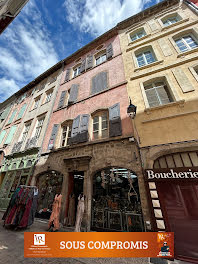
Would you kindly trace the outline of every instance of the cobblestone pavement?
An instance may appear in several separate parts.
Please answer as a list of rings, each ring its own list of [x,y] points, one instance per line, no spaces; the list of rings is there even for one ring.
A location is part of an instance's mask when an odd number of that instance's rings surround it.
[[[98,259],[90,258],[50,258],[24,258],[24,231],[16,231],[3,228],[2,213],[0,213],[0,264],[63,264],[61,263],[68,264],[130,264],[134,263],[141,264],[148,264],[149,262],[147,258],[132,258],[134,259],[126,258],[96,258]],[[36,220],[34,224],[30,228],[25,230],[25,232],[46,232],[47,224],[43,222]],[[68,231],[63,229],[60,231]]]

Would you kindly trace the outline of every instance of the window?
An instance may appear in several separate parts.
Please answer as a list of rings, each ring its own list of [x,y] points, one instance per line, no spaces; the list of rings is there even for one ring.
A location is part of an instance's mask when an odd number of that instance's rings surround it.
[[[65,146],[69,145],[69,140],[71,137],[72,123],[68,123],[68,124],[63,126],[62,129],[62,136],[61,145],[62,147]]]
[[[93,139],[98,139],[108,137],[108,117],[107,112],[103,112],[98,114],[93,117]]]
[[[12,123],[17,112],[16,108],[12,113],[9,120],[7,124],[11,124]]]
[[[27,105],[25,103],[21,108],[18,114],[17,119],[17,120],[21,118],[22,118],[23,115],[25,111]]]
[[[108,76],[107,72],[101,72],[99,73],[92,78],[92,81],[91,94],[95,94],[107,89],[108,87]]]
[[[37,124],[35,132],[35,137],[38,138],[39,138],[41,132],[45,117],[43,117],[37,120]]]
[[[14,135],[17,128],[17,126],[12,126],[9,131],[8,135],[4,143],[5,144],[10,144]]]
[[[168,26],[173,24],[180,20],[181,19],[177,16],[173,16],[168,18],[164,20],[162,20],[162,21],[164,25],[164,26]]]
[[[137,55],[136,56],[137,62],[139,67],[141,67],[152,63],[156,61],[156,60],[152,52],[150,51],[146,51],[141,53]]]
[[[50,102],[53,92],[53,90],[49,90],[51,91],[46,92],[46,96],[45,103],[46,103]]]
[[[80,75],[81,66],[77,66],[77,67],[73,69],[73,78],[79,75]]]
[[[134,41],[143,37],[146,36],[146,32],[144,30],[140,30],[142,31],[137,32],[134,34],[130,34],[130,37],[131,41]]]
[[[24,142],[26,140],[29,130],[30,130],[31,122],[30,122],[26,124],[25,123],[24,133],[23,131],[22,137],[20,141]]]
[[[183,52],[193,49],[197,47],[198,47],[198,45],[197,41],[196,41],[194,36],[190,35],[186,35],[186,36],[181,37],[175,40],[176,43],[180,51]]]
[[[36,98],[34,104],[34,108],[32,109],[37,109],[40,101],[40,96]]]
[[[104,53],[96,57],[96,65],[98,65],[102,63],[107,60],[107,58],[106,53]]]
[[[167,86],[165,82],[163,82],[157,81],[159,82],[154,82],[144,86],[145,91],[150,108],[151,107],[153,107],[161,105],[167,104],[173,101],[173,100],[170,94]]]

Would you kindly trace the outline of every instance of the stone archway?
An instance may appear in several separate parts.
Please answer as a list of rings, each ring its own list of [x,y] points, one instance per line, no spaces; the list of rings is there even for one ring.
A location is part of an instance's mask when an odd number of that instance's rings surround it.
[[[92,210],[91,225],[92,230],[103,231],[107,230],[112,231],[144,231],[143,224],[139,189],[138,178],[137,174],[132,171],[125,168],[115,167],[108,167],[100,170],[96,172],[93,178]]]

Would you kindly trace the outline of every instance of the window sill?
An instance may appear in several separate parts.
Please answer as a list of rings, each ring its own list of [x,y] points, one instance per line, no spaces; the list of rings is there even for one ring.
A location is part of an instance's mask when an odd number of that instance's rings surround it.
[[[161,61],[156,61],[152,63],[145,65],[141,67],[136,68],[138,67],[136,67],[134,70],[134,72],[137,72],[144,69],[154,66],[159,64],[163,64],[164,60],[159,60]]]
[[[177,58],[184,57],[186,57],[184,56],[198,51],[198,47],[195,48],[190,50],[188,50],[177,55]]]
[[[144,37],[137,39],[134,41],[130,41],[128,44],[128,46],[132,46],[132,45],[137,43],[149,37],[150,36],[152,35],[150,34],[145,35]]]
[[[154,107],[147,108],[143,111],[148,114],[149,114],[153,111],[160,109],[166,108],[168,107],[177,106],[177,105],[181,107],[183,107],[185,102],[185,100],[181,100],[174,102],[170,102],[170,103]]]
[[[169,30],[168,29],[181,24],[185,22],[189,21],[189,18],[185,18],[187,19],[181,19],[181,20],[176,22],[176,23],[166,26],[163,25],[163,29],[162,27],[161,31]]]

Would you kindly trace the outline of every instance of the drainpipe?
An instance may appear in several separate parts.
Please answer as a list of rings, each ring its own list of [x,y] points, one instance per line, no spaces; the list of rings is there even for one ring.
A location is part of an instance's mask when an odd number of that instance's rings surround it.
[[[195,4],[188,0],[185,0],[185,2],[189,7],[191,9],[197,13],[198,15],[198,6],[195,5]]]

